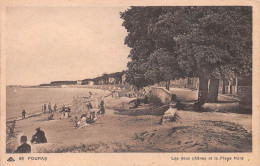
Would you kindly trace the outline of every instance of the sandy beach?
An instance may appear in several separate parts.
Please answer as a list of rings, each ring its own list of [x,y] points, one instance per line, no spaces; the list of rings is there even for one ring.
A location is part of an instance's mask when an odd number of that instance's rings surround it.
[[[32,152],[46,152],[50,153],[65,152],[156,152],[244,152],[248,152],[252,151],[252,122],[251,115],[230,113],[206,112],[178,111],[179,118],[176,122],[172,122],[161,125],[160,122],[161,118],[161,114],[146,113],[141,111],[152,109],[156,106],[152,105],[143,105],[132,114],[133,110],[129,108],[133,106],[130,101],[134,100],[134,98],[112,98],[111,96],[106,99],[106,115],[99,115],[95,123],[80,129],[74,129],[75,124],[73,116],[68,119],[60,119],[59,113],[54,115],[54,120],[47,120],[48,115],[44,114],[34,117],[18,121],[16,125],[15,131],[18,138],[23,134],[27,135],[29,140],[36,131],[34,129],[40,126],[45,133],[48,140],[47,144],[32,144]],[[13,149],[18,146],[18,139],[13,137],[10,146]]]

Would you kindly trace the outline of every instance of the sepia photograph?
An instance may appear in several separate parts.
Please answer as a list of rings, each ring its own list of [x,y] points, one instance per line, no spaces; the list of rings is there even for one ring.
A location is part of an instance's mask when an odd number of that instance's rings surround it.
[[[5,97],[5,136],[5,152],[8,156],[8,162],[18,162],[18,157],[9,157],[19,154],[40,154],[38,160],[44,160],[43,154],[50,154],[79,153],[83,154],[124,153],[169,153],[180,154],[207,153],[211,154],[220,153],[253,153],[253,112],[258,110],[253,109],[253,7],[249,5],[186,6],[162,5],[151,6],[147,5],[122,6],[104,5],[74,6],[21,6],[9,6],[5,8],[5,70],[6,74],[4,91]],[[207,157],[185,158],[185,160],[207,160]],[[245,160],[242,156],[231,160]],[[223,156],[222,160],[230,160]],[[171,160],[179,159],[172,156]]]

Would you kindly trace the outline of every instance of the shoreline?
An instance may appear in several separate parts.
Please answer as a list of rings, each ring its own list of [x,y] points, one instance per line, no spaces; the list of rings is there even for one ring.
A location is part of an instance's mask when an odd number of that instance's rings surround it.
[[[82,87],[80,88],[96,89],[107,91],[109,92],[108,94],[103,96],[105,98],[112,95],[113,93],[112,91],[108,89],[104,89],[103,87],[91,87],[93,88],[86,87]],[[23,120],[21,116],[16,116],[18,117],[14,117],[6,118],[6,124],[11,123],[15,120],[18,121]],[[28,119],[34,117],[39,116],[45,113],[41,112],[36,112],[34,113],[26,114],[26,118],[24,119]],[[63,89],[68,88],[79,88],[77,87],[57,87],[51,86],[53,87],[18,87],[21,88],[65,88]],[[78,97],[81,98],[88,99],[84,102],[95,101],[95,98],[91,98],[90,96],[90,99],[87,95],[87,97]],[[71,104],[64,105],[66,106],[64,107],[68,107],[72,106],[72,102],[74,101],[71,101]],[[97,98],[99,98],[103,95],[98,95]],[[57,110],[61,109],[62,108],[57,108]],[[11,88],[13,88],[12,86]]]

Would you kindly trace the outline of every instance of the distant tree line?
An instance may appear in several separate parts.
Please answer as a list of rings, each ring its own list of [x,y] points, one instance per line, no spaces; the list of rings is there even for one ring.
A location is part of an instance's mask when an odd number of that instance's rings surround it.
[[[119,84],[122,83],[122,76],[127,72],[123,71],[121,72],[117,72],[109,74],[104,73],[102,76],[93,78],[92,79],[88,78],[81,81],[83,82],[80,84],[84,85],[89,84],[90,81],[93,81],[95,85],[96,84],[109,84],[110,82],[109,83],[109,78],[114,78],[114,82],[115,84]],[[52,86],[69,85],[74,85],[78,83],[77,81],[53,81],[49,84],[40,84],[40,86]]]
[[[244,6],[238,6],[190,7],[169,7],[165,6],[145,7],[139,7],[135,6],[121,13],[121,17],[124,21],[122,25],[126,28],[128,34],[125,39],[125,44],[132,49],[128,57],[132,60],[127,65],[128,69],[126,73],[126,81],[140,88],[162,81],[166,81],[166,88],[169,89],[170,80],[182,77],[198,77],[200,82],[198,99],[200,103],[211,102],[217,102],[219,82],[219,79],[234,76],[251,80],[252,78],[252,7]],[[211,81],[208,87],[208,80]]]
[[[82,84],[87,84],[91,81],[93,81],[95,85],[96,84],[110,84],[109,79],[110,78],[114,78],[114,82],[115,84],[119,84],[122,83],[122,76],[127,72],[123,71],[121,72],[117,72],[109,74],[105,73],[101,74],[103,75],[92,79],[86,79],[82,80]]]

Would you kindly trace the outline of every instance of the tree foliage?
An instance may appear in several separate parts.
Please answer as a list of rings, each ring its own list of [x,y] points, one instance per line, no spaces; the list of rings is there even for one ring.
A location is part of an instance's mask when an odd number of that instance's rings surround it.
[[[128,63],[127,80],[138,87],[141,87],[158,82],[178,77],[195,76],[205,80],[211,78],[218,79],[234,75],[242,77],[246,76],[250,77],[252,74],[252,7],[236,7],[232,6],[220,7],[162,7],[132,7],[121,14],[121,18],[124,19],[123,26],[128,30],[128,35],[125,40],[125,44],[129,46],[131,50],[129,57],[132,60]]]

